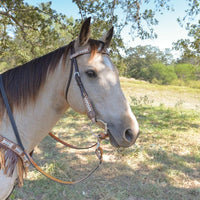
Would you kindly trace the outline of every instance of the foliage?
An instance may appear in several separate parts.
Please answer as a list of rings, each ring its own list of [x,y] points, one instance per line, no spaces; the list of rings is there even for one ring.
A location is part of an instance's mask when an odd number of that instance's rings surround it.
[[[122,30],[126,27],[130,27],[129,31],[133,39],[138,36],[143,39],[156,37],[153,27],[159,23],[156,18],[156,14],[161,13],[165,10],[173,10],[169,0],[155,0],[154,2],[147,0],[143,1],[137,0],[133,1],[129,0],[124,1],[120,0],[85,0],[81,1],[75,0],[71,1],[78,6],[81,19],[75,20],[57,12],[51,8],[51,2],[43,3],[37,6],[30,5],[23,0],[0,0],[0,67],[1,71],[26,62],[36,57],[38,57],[66,44],[77,36],[79,32],[82,20],[90,15],[94,21],[92,29],[92,36],[98,40],[105,31],[114,25],[115,29],[114,38],[111,45],[112,50],[111,54],[114,63],[117,67],[121,75],[163,84],[179,83],[186,82],[196,85],[190,81],[200,80],[200,60],[199,43],[200,34],[199,30],[200,20],[196,20],[195,17],[198,17],[200,6],[198,1],[187,0],[188,4],[186,15],[183,19],[178,19],[178,21],[183,27],[186,22],[186,28],[192,39],[188,40],[181,39],[174,44],[174,48],[182,51],[181,57],[177,62],[178,66],[174,65],[173,57],[169,49],[165,49],[165,51],[160,51],[157,47],[147,46],[139,46],[127,49],[124,45],[121,35]],[[126,52],[126,57],[123,57],[122,52]],[[187,65],[183,63],[189,63],[193,65]],[[123,14],[118,15],[119,12]]]
[[[156,12],[161,12],[165,9],[169,10],[173,8],[169,7],[168,0],[161,1],[159,0],[155,0],[151,10],[148,6],[151,2],[147,0],[142,3],[140,0],[125,0],[127,1],[119,0],[110,0],[112,1],[106,0],[107,1],[99,0],[81,0],[83,1],[75,0],[72,1],[78,6],[80,15],[81,15],[82,20],[88,16],[92,16],[95,20],[104,21],[110,26],[114,25],[117,29],[117,33],[118,37],[125,26],[130,25],[131,27],[130,33],[133,37],[150,38],[156,37],[156,35],[151,27],[159,23],[155,16]],[[123,14],[121,18],[116,11],[117,10]],[[104,27],[104,24],[99,24],[103,27]]]
[[[17,1],[17,0],[12,1],[8,0],[2,0],[0,4],[0,59],[5,62],[12,63],[10,60],[16,60],[15,64],[18,64],[26,62],[34,58],[42,55],[57,48],[61,45],[66,44],[73,36],[74,19],[68,18],[65,15],[59,14],[51,8],[51,2],[42,3],[38,6],[33,6],[26,3],[22,0]],[[10,58],[10,55],[14,55],[14,57]],[[66,33],[65,29],[68,29],[68,32]]]
[[[167,85],[172,83],[173,81],[177,79],[177,76],[174,69],[174,66],[170,65],[167,66],[161,63],[155,63],[151,65],[146,72],[149,75],[145,75],[147,76],[149,81],[153,83],[163,84]]]
[[[153,101],[154,100],[150,100],[147,95],[143,95],[145,96],[141,96],[138,98],[139,97],[134,97],[130,96],[131,100],[131,104],[135,106],[139,106],[146,105],[144,106],[148,105],[152,105]]]
[[[142,77],[145,79],[143,76],[143,72],[154,62],[160,61],[161,53],[158,48],[148,45],[146,46],[138,46],[134,48],[130,48],[126,50],[126,54],[127,56],[125,59],[127,67],[127,75],[130,77],[136,78],[140,78]]]
[[[197,81],[200,79],[200,66],[196,65],[193,65],[189,63],[182,63],[179,59],[179,63],[175,63],[169,50],[170,49],[166,49],[164,53],[157,48],[149,45],[146,46],[137,46],[133,48],[130,48],[126,50],[127,57],[124,58],[127,67],[125,75],[134,78],[149,81],[153,83],[162,84],[172,84],[185,85],[187,84],[193,87],[195,86],[194,81]],[[199,87],[199,85],[197,82],[196,86]]]
[[[145,45],[147,46],[137,46],[134,48],[130,48],[126,50],[126,54],[128,55],[125,59],[125,60],[127,67],[127,75],[130,77],[142,79],[151,81],[154,77],[155,78],[153,73],[157,72],[152,68],[156,68],[152,66],[152,65],[156,63],[162,63],[166,64],[171,63],[173,62],[172,57],[172,55],[167,48],[165,52],[160,51],[160,49],[156,47],[154,47],[150,45]]]
[[[190,64],[186,64],[187,63],[183,64],[176,64],[175,67],[175,71],[179,79],[184,80],[182,81],[195,80],[197,79],[196,74],[196,70],[197,72],[196,66]]]
[[[83,1],[76,0],[72,0],[77,6],[82,19],[83,19],[87,16],[92,16],[99,25],[94,28],[103,30],[104,28],[108,29],[109,26],[114,25],[116,30],[115,37],[115,41],[117,38],[120,42],[116,45],[121,48],[124,48],[121,36],[120,34],[125,27],[130,27],[129,32],[133,39],[139,37],[143,39],[150,38],[156,38],[157,34],[155,33],[153,28],[158,24],[158,20],[156,18],[156,14],[161,13],[162,15],[165,10],[170,11],[174,10],[170,0],[154,0],[153,2],[149,0],[142,1],[140,0],[108,0],[104,1],[100,0],[81,0]],[[195,64],[199,65],[199,45],[200,43],[199,38],[199,25],[200,21],[198,18],[200,11],[200,4],[198,0],[186,0],[188,5],[185,11],[185,15],[182,19],[178,18],[177,20],[182,27],[186,22],[186,29],[188,30],[188,34],[193,38],[190,40],[185,40],[181,39],[174,44],[174,48],[183,52],[182,56],[186,56],[194,58],[198,60]],[[118,15],[119,12],[122,15]],[[198,59],[195,57],[198,56]],[[116,50],[116,48],[113,49]]]
[[[173,44],[174,48],[175,49],[181,51],[182,55],[181,54],[181,59],[183,60],[186,58],[191,58],[192,62],[192,64],[200,65],[200,21],[199,19],[197,24],[192,24],[188,25],[187,30],[189,31],[188,36],[192,37],[190,38],[192,39],[180,39],[175,43]]]
[[[158,24],[158,20],[156,18],[156,13],[162,13],[163,10],[171,10],[172,8],[169,4],[168,0],[155,0],[152,6],[151,1],[147,0],[143,2],[139,0],[125,0],[127,1],[121,0],[83,0],[81,1],[77,0],[72,0],[77,6],[82,20],[90,15],[95,22],[95,26],[93,28],[93,32],[96,37],[100,34],[99,30],[108,30],[111,26],[115,26],[115,33],[113,41],[112,39],[111,47],[114,53],[112,56],[113,57],[118,68],[122,75],[126,75],[125,63],[124,61],[116,60],[122,57],[120,54],[120,50],[125,50],[126,48],[124,45],[121,34],[122,30],[126,27],[130,27],[129,32],[133,39],[139,37],[143,39],[152,38],[156,38],[157,34],[154,32],[153,27]],[[120,11],[121,15],[118,14]]]
[[[173,44],[174,48],[175,49],[181,51],[182,55],[181,56],[181,60],[188,59],[192,60],[191,61],[190,63],[196,65],[200,65],[200,22],[199,18],[200,8],[200,4],[199,0],[187,0],[189,8],[185,11],[186,13],[186,15],[182,18],[183,19],[179,18],[177,20],[183,28],[185,25],[185,27],[188,32],[188,36],[190,36],[190,39],[180,39],[176,42]],[[186,62],[188,61],[183,61]]]

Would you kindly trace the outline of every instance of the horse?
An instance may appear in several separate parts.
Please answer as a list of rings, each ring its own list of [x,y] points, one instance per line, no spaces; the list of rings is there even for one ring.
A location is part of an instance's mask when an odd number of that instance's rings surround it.
[[[95,118],[106,122],[108,131],[109,141],[115,147],[129,147],[135,143],[139,133],[139,126],[137,120],[130,107],[121,89],[118,72],[116,67],[112,62],[107,52],[113,35],[113,27],[98,40],[90,39],[90,25],[91,18],[87,18],[83,23],[78,37],[67,45],[27,63],[11,69],[2,74],[2,81],[4,85],[6,94],[19,132],[20,137],[25,149],[29,154],[36,147],[51,130],[59,119],[63,116],[66,110],[71,107],[75,111],[81,114],[87,114],[87,109],[82,98],[82,94],[74,76],[72,74],[73,70],[70,66],[71,62],[71,50],[73,47],[79,71],[78,74],[80,77],[96,115]],[[15,159],[16,155],[12,156],[12,160],[9,160],[9,154],[12,154],[9,149],[3,148],[0,144],[0,199],[4,200],[10,195],[14,187],[16,179],[21,176],[19,168],[19,160]],[[5,107],[2,95],[0,95],[0,136],[18,144]]]

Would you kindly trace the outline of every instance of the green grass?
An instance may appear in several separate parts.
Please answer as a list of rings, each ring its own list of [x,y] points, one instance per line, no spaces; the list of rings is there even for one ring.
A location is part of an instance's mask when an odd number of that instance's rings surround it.
[[[188,88],[176,88],[178,93],[188,97],[188,101],[195,109],[188,108],[185,103],[181,103],[179,96],[176,98],[174,87],[163,87],[126,79],[122,81],[122,86],[127,97],[131,103],[131,107],[139,122],[141,133],[135,145],[126,149],[114,149],[107,141],[103,142],[102,147],[104,150],[104,161],[101,168],[87,180],[82,183],[72,186],[64,186],[53,182],[47,179],[31,168],[26,179],[25,179],[23,188],[16,187],[10,199],[37,200],[41,199],[46,200],[52,199],[57,200],[67,199],[74,200],[80,199],[87,200],[200,200],[200,194],[200,120],[199,99],[198,90],[192,90]],[[67,180],[74,180],[84,176],[93,168],[97,165],[98,161],[95,157],[93,150],[78,151],[65,148],[48,137],[36,148],[34,157],[43,169],[60,178]],[[85,146],[96,141],[85,125],[90,123],[85,116],[78,115],[70,109],[57,124],[54,129],[60,137],[72,144]],[[153,99],[149,92],[160,92],[167,98],[164,103],[157,98]],[[170,97],[169,93],[173,94],[173,104],[168,104]]]

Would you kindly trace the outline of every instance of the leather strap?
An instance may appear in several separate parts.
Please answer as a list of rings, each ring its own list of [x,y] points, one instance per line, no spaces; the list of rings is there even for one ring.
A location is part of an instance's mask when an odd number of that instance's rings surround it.
[[[50,179],[56,182],[67,185],[73,185],[83,181],[92,175],[100,166],[103,160],[102,159],[103,151],[101,147],[98,147],[95,152],[97,156],[99,159],[99,163],[96,168],[95,168],[91,171],[84,177],[83,178],[76,181],[67,181],[61,180],[50,175],[44,171],[37,165],[29,154],[27,154],[27,156],[31,163],[37,170],[38,171],[45,176]]]
[[[74,43],[71,48],[71,57],[70,55],[71,63],[70,73],[66,89],[66,93],[65,94],[67,100],[67,96],[68,92],[72,77],[73,71],[73,65],[74,67],[74,74],[76,82],[79,87],[81,92],[82,98],[83,101],[87,111],[87,115],[90,120],[94,123],[96,123],[97,122],[96,117],[96,115],[93,107],[91,101],[90,101],[87,93],[82,83],[80,76],[80,74],[77,62],[76,57],[86,54],[90,54],[91,52],[91,50],[89,49],[84,49],[77,52],[75,52],[74,45]],[[107,51],[103,50],[105,45],[104,42],[101,42],[101,46],[102,45],[97,51],[100,53],[109,55]]]
[[[19,146],[20,146],[23,151],[25,150],[24,146],[23,145],[20,137],[19,134],[14,118],[12,114],[12,112],[7,98],[4,87],[3,81],[2,74],[0,74],[0,87],[1,93],[3,100],[4,103],[9,117],[13,130]]]
[[[68,80],[67,86],[66,88],[65,97],[67,101],[67,99],[68,91],[70,86],[73,73],[73,62],[71,62],[70,73]]]
[[[14,143],[8,139],[0,135],[0,144],[6,148],[9,149],[20,157],[23,162],[24,167],[27,168],[30,166],[30,163],[27,157],[24,153],[24,152],[19,145],[18,145]]]
[[[62,140],[54,135],[53,133],[49,132],[49,134],[53,139],[62,144],[68,147],[75,149],[80,149],[78,150],[85,149],[89,149],[97,145],[97,143],[94,144],[88,147],[78,147],[70,144]]]
[[[74,72],[75,70],[74,74],[76,82],[80,89],[83,102],[84,102],[87,112],[87,114],[90,120],[95,123],[96,121],[96,115],[92,105],[90,101],[87,93],[85,89],[81,80],[78,66],[76,58],[79,54],[77,54],[76,57],[72,57],[71,62],[72,63],[71,66],[72,69],[74,64]],[[73,46],[71,48],[71,54],[72,56],[75,52],[75,50]]]
[[[81,50],[75,53],[71,54],[70,59],[72,59],[84,54],[90,54],[91,53],[89,49],[85,49]]]

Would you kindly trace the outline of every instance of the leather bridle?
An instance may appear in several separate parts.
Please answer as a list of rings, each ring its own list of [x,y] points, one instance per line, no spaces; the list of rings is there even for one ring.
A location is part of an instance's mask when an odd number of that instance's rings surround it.
[[[87,111],[87,115],[88,117],[93,123],[102,122],[102,120],[100,120],[96,119],[96,114],[91,102],[85,89],[83,84],[81,80],[80,74],[76,58],[82,55],[91,53],[90,49],[85,49],[75,52],[74,45],[72,45],[71,50],[71,54],[70,58],[71,60],[71,64],[70,73],[66,89],[66,93],[65,95],[67,101],[67,97],[71,81],[73,72],[73,67],[74,69],[74,76],[77,84],[80,90],[83,102]],[[103,50],[105,45],[104,42],[100,41],[99,41],[101,46],[98,48],[97,52],[103,54],[107,54],[108,56],[108,52],[104,50]],[[105,125],[104,121],[103,123],[103,127]]]
[[[68,92],[72,77],[73,71],[73,67],[74,69],[74,76],[77,84],[80,90],[83,102],[84,102],[85,107],[87,111],[87,114],[89,118],[92,122],[94,122],[96,121],[95,117],[96,118],[95,112],[91,103],[88,97],[88,95],[84,87],[80,77],[80,74],[77,62],[76,57],[80,56],[84,54],[88,54],[90,50],[86,49],[84,51],[80,51],[76,53],[75,52],[74,46],[72,44],[71,51],[71,57],[70,55],[71,62],[70,75],[69,77],[67,86],[66,91],[66,100],[67,98]]]
[[[80,56],[84,54],[89,54],[91,53],[89,49],[85,49],[77,52],[76,53],[74,47],[72,44],[71,50],[71,54],[70,58],[71,60],[71,64],[70,73],[66,89],[66,100],[67,98],[68,92],[70,85],[73,73],[73,67],[74,69],[74,76],[81,93],[82,99],[86,108],[88,117],[91,121],[99,126],[104,128],[104,132],[103,132],[98,135],[96,135],[97,139],[97,143],[94,144],[89,147],[83,148],[74,146],[69,144],[55,136],[53,133],[49,133],[50,136],[57,141],[68,147],[76,149],[87,149],[96,146],[96,148],[95,152],[99,160],[99,162],[98,166],[91,171],[83,178],[79,180],[70,182],[71,181],[64,181],[51,176],[44,171],[35,163],[33,159],[25,149],[22,142],[11,110],[5,91],[4,87],[2,74],[0,74],[0,88],[3,100],[10,120],[15,136],[17,140],[17,145],[13,142],[2,136],[0,136],[0,144],[9,149],[13,151],[22,161],[25,167],[28,167],[29,163],[30,162],[34,167],[37,170],[45,176],[54,181],[64,184],[70,185],[78,183],[86,179],[98,169],[103,160],[102,155],[103,157],[103,151],[100,145],[101,140],[105,139],[108,136],[107,131],[107,124],[101,120],[97,119],[96,118],[96,114],[81,80],[81,79],[77,62],[76,57]],[[108,54],[107,52],[102,50],[104,48],[98,49],[98,53]]]

